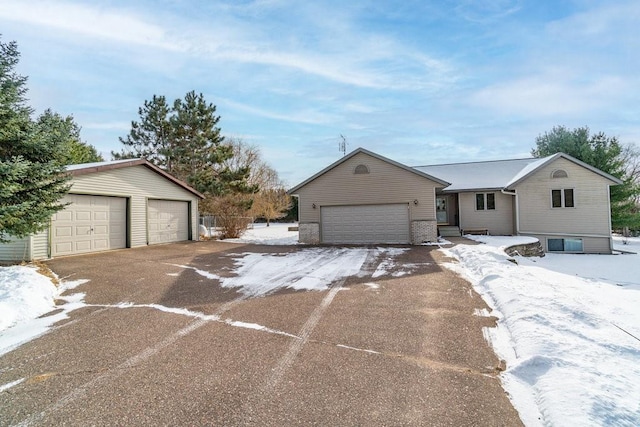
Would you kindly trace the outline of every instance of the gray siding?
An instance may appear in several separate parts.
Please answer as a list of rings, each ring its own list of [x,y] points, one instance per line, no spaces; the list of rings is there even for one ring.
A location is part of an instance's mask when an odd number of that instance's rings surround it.
[[[30,243],[30,239],[28,236],[27,238],[11,240],[8,244],[0,244],[0,261],[30,261],[30,254],[29,249]]]
[[[608,187],[611,181],[565,159],[560,158],[539,170],[516,187],[518,199],[520,218],[520,234],[555,234],[603,237],[610,237],[610,219]],[[574,188],[575,208],[551,208],[551,189]],[[567,178],[551,178],[552,171],[563,168],[568,174]]]
[[[192,237],[195,241],[198,237],[197,227],[198,223],[198,197],[175,184],[144,166],[141,165],[82,175],[74,177],[70,193],[130,197],[130,211],[129,225],[130,233],[130,243],[131,247],[143,246],[147,244],[147,199],[162,199],[192,202],[191,215]]]
[[[471,192],[459,193],[460,225],[461,229],[487,228],[490,235],[510,235],[514,234],[513,212],[513,196],[503,194],[499,191],[494,191],[496,206],[496,210],[476,210],[475,196],[476,192]]]
[[[296,193],[299,198],[299,219],[301,223],[320,223],[320,206],[408,203],[410,220],[435,220],[435,188],[440,185],[426,178],[405,170],[364,153],[359,153],[300,188]],[[355,167],[361,164],[367,165],[370,173],[366,174],[354,174]],[[418,205],[414,204],[414,200],[418,200]]]
[[[11,262],[28,261],[46,259],[49,257],[48,250],[48,230],[46,230],[26,238],[13,240],[7,244],[0,244],[0,261]]]

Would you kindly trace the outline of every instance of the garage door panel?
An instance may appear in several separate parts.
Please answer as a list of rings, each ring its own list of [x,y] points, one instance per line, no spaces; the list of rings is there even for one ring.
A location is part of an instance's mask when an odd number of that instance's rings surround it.
[[[112,249],[126,248],[126,221],[127,215],[126,208],[127,204],[125,198],[115,197],[84,195],[67,195],[62,201],[71,204],[52,218],[52,256],[82,253]]]
[[[174,242],[188,240],[189,236],[189,207],[188,202],[178,201],[156,200],[149,200],[148,205],[148,221],[149,243],[154,244]]]
[[[326,243],[339,243],[343,244],[356,243],[410,243],[409,228],[409,213],[407,204],[390,204],[388,205],[369,205],[337,206],[321,207],[322,241]]]

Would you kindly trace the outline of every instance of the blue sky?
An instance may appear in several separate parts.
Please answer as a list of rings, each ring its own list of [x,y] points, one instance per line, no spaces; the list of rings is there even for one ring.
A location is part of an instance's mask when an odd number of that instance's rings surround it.
[[[1,0],[0,5],[0,31],[4,43],[15,39],[22,55],[18,72],[29,77],[29,102],[39,113],[46,108],[73,116],[82,127],[82,137],[109,158],[110,151],[122,148],[117,138],[127,134],[141,104],[155,94],[174,100],[195,89],[216,105],[223,134],[254,143],[290,187],[341,157],[337,145],[344,134],[348,152],[360,146],[409,165],[528,157],[536,137],[556,125],[583,126],[618,137],[624,143],[640,143],[640,3],[636,0],[541,0],[303,1],[289,0],[221,1],[172,0],[148,1],[85,1]]]

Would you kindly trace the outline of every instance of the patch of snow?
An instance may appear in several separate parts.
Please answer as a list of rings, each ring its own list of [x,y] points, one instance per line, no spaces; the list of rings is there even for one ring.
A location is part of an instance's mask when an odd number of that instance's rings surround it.
[[[474,313],[472,313],[476,316],[483,317],[490,317],[490,314],[488,310],[483,308],[484,309],[474,309]]]
[[[379,289],[380,287],[380,285],[376,283],[372,283],[372,282],[370,283],[364,283],[364,285],[371,289]]]
[[[299,290],[326,290],[330,284],[342,278],[354,275],[358,273],[368,254],[369,248],[306,248],[293,253],[279,254],[246,253],[234,259],[236,276],[219,278],[222,287],[236,287],[247,296],[262,296],[284,288]]]
[[[0,267],[0,356],[24,343],[47,332],[53,324],[68,318],[68,314],[72,311],[85,306],[83,292],[65,296],[60,295],[88,281],[84,280],[63,281],[56,287],[49,278],[38,273],[36,268],[29,266],[13,266],[9,267]],[[61,311],[49,316],[39,317],[56,309]],[[63,304],[55,303],[60,300]]]
[[[0,393],[5,391],[23,382],[24,382],[25,378],[21,378],[21,379],[16,380],[3,385],[0,385]]]
[[[421,244],[424,246],[435,246],[450,245],[453,243],[441,237],[439,237],[437,242],[426,242]]]
[[[246,230],[239,239],[225,239],[224,242],[241,243],[246,243],[268,245],[298,245],[298,231],[288,231],[288,227],[298,226],[298,223],[272,223],[267,227],[266,223],[254,223],[252,228]]]
[[[470,240],[490,245],[495,247],[502,248],[506,248],[511,246],[534,243],[540,241],[536,238],[527,236],[502,236],[480,235],[465,235],[464,237]]]
[[[481,245],[459,245],[441,251],[458,259],[460,263],[447,266],[466,276],[493,310],[491,314],[498,318],[498,327],[485,329],[485,335],[499,356],[507,362],[507,369],[502,375],[503,384],[526,426],[563,425],[599,426],[603,425],[640,426],[640,276],[640,255],[592,255],[548,254],[543,258],[518,258],[518,265],[511,263],[502,249],[513,244],[514,238],[497,238],[493,236],[473,236],[487,244]]]
[[[198,274],[208,279],[215,280],[220,279],[220,276],[217,275],[203,270],[201,270],[191,266],[174,264],[167,264],[177,267],[185,269],[189,269],[193,270]],[[172,273],[174,274],[169,274],[172,275],[178,275],[180,274]]]
[[[0,267],[0,332],[20,322],[37,317],[52,310],[55,306],[55,299],[59,293],[57,287],[52,283],[51,279],[38,273],[36,267],[26,266],[13,266],[9,267]]]

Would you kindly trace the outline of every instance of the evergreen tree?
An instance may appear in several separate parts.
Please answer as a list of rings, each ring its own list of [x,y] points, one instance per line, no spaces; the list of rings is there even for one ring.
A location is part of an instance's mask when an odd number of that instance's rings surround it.
[[[72,116],[64,117],[47,109],[43,114],[38,117],[36,124],[41,131],[48,136],[51,142],[60,146],[58,162],[64,165],[98,162],[105,161],[93,146],[81,141],[80,136],[80,127],[74,120]]]
[[[627,153],[615,137],[609,137],[603,133],[599,133],[591,135],[588,127],[583,127],[570,130],[563,126],[556,126],[551,131],[536,137],[536,146],[531,153],[536,157],[545,157],[559,152],[563,152],[622,180],[624,184],[612,186],[610,190],[612,223],[613,229],[622,229],[623,227],[640,228],[640,215],[636,212],[635,199],[640,193],[640,187],[634,183],[633,177],[627,173],[627,167],[626,163],[630,160],[623,154]]]
[[[170,114],[171,110],[164,96],[158,96],[154,95],[151,101],[144,101],[144,105],[138,109],[139,122],[131,121],[131,132],[124,138],[119,138],[120,142],[126,146],[120,153],[112,152],[112,156],[116,159],[138,158],[143,157],[172,174],[174,173],[174,144],[173,131],[170,121]]]
[[[4,43],[0,42],[0,242],[8,242],[11,236],[20,238],[45,229],[52,214],[60,210],[65,206],[58,202],[68,191],[68,178],[64,172],[64,165],[59,161],[61,154],[60,147],[47,131],[37,126],[30,118],[32,110],[26,103],[26,77],[16,74],[15,68],[19,60],[19,53],[15,42]]]
[[[182,99],[176,99],[171,107],[167,104],[165,96],[153,96],[152,101],[145,101],[143,106],[139,110],[140,122],[132,122],[132,128],[128,136],[119,140],[127,147],[119,153],[111,152],[115,159],[143,157],[180,179],[186,182],[205,195],[215,197],[234,193],[253,194],[257,189],[247,183],[250,172],[249,168],[232,169],[224,166],[225,161],[234,155],[232,146],[226,143],[218,125],[220,117],[216,115],[216,106],[205,101],[203,94],[191,91]],[[251,207],[249,202],[243,199],[242,205]]]

